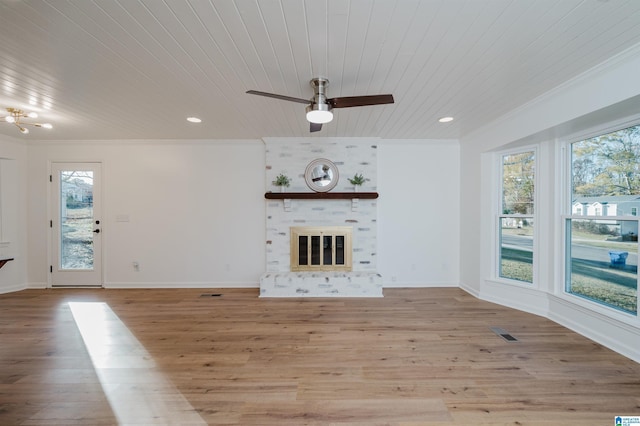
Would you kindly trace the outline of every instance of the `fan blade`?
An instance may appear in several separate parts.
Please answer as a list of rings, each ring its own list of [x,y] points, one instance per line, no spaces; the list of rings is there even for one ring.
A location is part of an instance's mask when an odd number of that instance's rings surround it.
[[[376,105],[383,104],[390,104],[394,103],[393,95],[389,94],[382,95],[357,96],[349,97],[340,97],[336,98],[328,99],[328,103],[334,108],[342,108],[364,106]]]
[[[252,90],[250,90],[245,93],[250,94],[262,96],[269,97],[282,100],[294,102],[306,104],[308,105],[312,102],[309,100],[298,98],[283,95],[275,94],[264,92]]]
[[[322,126],[322,124],[320,123],[310,123],[310,132],[316,132],[321,130]]]

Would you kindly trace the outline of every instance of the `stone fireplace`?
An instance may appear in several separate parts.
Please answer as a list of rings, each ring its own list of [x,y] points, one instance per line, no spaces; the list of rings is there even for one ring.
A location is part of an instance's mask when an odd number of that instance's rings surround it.
[[[376,191],[377,139],[331,138],[295,138],[265,138],[265,160],[266,192],[280,192],[272,183],[277,175],[282,173],[291,178],[291,184],[285,192],[298,193],[315,193],[307,185],[304,178],[305,169],[314,160],[320,158],[330,159],[338,168],[340,177],[336,186],[331,192],[341,193],[341,197],[303,198],[286,199],[286,194],[277,194],[282,199],[265,199],[266,239],[266,270],[260,280],[260,297],[382,297],[382,278],[377,272],[377,199],[365,199],[357,194],[347,179],[358,173],[368,179],[359,191],[363,193]],[[307,246],[306,254],[299,251],[301,241]],[[349,229],[348,241],[341,238]],[[304,267],[300,268],[301,255],[303,262],[309,263]],[[350,261],[350,267],[346,266],[346,261]]]

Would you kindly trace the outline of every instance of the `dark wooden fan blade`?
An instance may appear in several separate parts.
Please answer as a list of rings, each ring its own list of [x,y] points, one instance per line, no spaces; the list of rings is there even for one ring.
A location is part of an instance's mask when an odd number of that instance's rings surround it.
[[[341,108],[365,106],[384,104],[389,104],[394,103],[393,95],[389,94],[384,94],[382,95],[356,96],[350,97],[340,97],[336,98],[328,99],[328,103],[334,108]]]
[[[310,123],[310,132],[316,132],[321,130],[322,126],[322,124],[320,123]]]
[[[264,92],[252,90],[250,90],[245,93],[250,94],[262,96],[269,97],[282,100],[294,102],[306,104],[308,105],[312,103],[311,102],[310,100],[292,97],[283,95],[275,94]]]

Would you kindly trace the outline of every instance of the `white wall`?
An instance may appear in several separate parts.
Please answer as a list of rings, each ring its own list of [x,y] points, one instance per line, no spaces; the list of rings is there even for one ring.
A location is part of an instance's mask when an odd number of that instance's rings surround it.
[[[14,258],[15,260],[6,263],[0,270],[0,293],[20,290],[26,288],[27,282],[27,223],[26,219],[27,213],[27,178],[26,174],[27,152],[26,144],[17,139],[0,135],[0,164],[0,224],[0,258]]]
[[[617,317],[615,313],[603,315],[601,311],[563,293],[562,277],[563,259],[560,215],[562,199],[561,177],[558,173],[558,145],[564,137],[628,116],[640,113],[640,80],[637,72],[640,67],[640,49],[639,45],[574,79],[466,137],[461,140],[461,245],[461,286],[478,297],[548,317],[640,362],[640,347],[629,342],[640,342],[640,328],[637,319]],[[506,147],[523,144],[536,144],[540,148],[538,159],[540,181],[537,190],[539,218],[536,223],[541,238],[537,251],[540,269],[538,287],[515,286],[493,281],[495,210],[496,191],[495,164],[492,160],[492,152]]]
[[[51,162],[102,161],[104,209],[102,217],[104,281],[106,287],[256,287],[265,268],[265,147],[261,141],[234,141],[147,141],[31,142],[28,148],[28,165],[24,164],[21,173],[28,182],[28,209],[22,217],[28,216],[28,282],[30,287],[43,288],[48,285],[49,249],[49,173]],[[458,284],[459,186],[458,145],[456,141],[383,141],[378,141],[379,243],[378,267],[386,286],[449,286]],[[140,262],[140,272],[134,272],[132,261]],[[129,222],[115,221],[121,215],[129,216]]]
[[[29,261],[29,282],[32,287],[44,287],[48,284],[49,246],[49,170],[52,161],[102,161],[104,209],[102,216],[104,281],[106,287],[255,287],[264,269],[264,148],[261,141],[113,141],[68,143],[44,142],[32,144],[29,149]],[[129,222],[116,221],[117,216],[128,216]],[[139,272],[134,271],[133,261],[140,264]]]
[[[460,214],[460,190],[459,143],[454,140],[383,140],[379,142],[378,157],[378,190],[380,194],[378,201],[378,269],[383,278],[385,287],[416,287],[459,286]]]

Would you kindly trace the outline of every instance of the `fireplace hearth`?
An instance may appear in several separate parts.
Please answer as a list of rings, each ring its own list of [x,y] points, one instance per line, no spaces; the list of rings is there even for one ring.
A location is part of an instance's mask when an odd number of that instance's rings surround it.
[[[289,272],[279,273],[264,273],[260,280],[260,297],[383,297],[382,288],[382,278],[378,273],[366,272]]]

